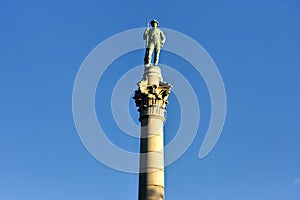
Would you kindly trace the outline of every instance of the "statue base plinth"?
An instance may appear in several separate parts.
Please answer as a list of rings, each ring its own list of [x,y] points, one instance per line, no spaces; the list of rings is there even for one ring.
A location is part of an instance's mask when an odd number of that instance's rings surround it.
[[[144,70],[143,79],[142,81],[144,82],[148,82],[145,84],[150,85],[156,85],[158,86],[163,80],[161,72],[161,70],[158,66],[154,66],[148,67],[145,66]]]

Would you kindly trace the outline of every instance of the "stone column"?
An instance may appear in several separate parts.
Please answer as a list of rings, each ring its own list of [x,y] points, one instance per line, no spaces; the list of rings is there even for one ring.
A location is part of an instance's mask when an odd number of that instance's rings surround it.
[[[141,200],[164,200],[164,145],[163,124],[165,119],[164,115],[166,111],[166,104],[168,103],[167,99],[170,93],[171,85],[163,81],[161,71],[159,67],[145,67],[144,71],[143,80],[138,83],[139,89],[135,91],[134,99],[140,113],[139,121],[141,122],[140,156],[139,190],[138,199]]]

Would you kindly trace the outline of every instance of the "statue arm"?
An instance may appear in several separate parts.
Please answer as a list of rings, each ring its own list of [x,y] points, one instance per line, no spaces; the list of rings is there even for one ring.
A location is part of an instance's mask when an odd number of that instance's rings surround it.
[[[164,35],[163,31],[160,31],[161,43],[164,44],[166,40],[166,36]]]
[[[148,31],[149,31],[147,27],[146,30],[145,30],[143,35],[143,39],[146,40],[148,35]]]

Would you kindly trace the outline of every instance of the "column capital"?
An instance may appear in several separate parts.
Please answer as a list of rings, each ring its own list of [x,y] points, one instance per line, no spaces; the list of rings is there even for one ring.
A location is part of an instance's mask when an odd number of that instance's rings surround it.
[[[170,93],[170,90],[172,86],[168,83],[160,81],[158,85],[156,84],[147,84],[150,82],[143,80],[138,83],[139,89],[135,91],[135,93],[134,97],[136,105],[139,109],[138,110],[140,113],[140,117],[139,119],[141,123],[144,118],[154,117],[162,119],[163,122],[165,119],[164,115],[166,111],[166,105],[168,104],[168,100],[167,100]]]

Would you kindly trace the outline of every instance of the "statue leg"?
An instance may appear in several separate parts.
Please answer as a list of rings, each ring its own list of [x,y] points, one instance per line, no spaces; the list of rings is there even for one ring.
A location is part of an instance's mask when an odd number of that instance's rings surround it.
[[[150,63],[151,65],[151,59],[153,52],[154,48],[149,48],[147,60],[149,65]]]
[[[148,59],[149,55],[149,48],[146,48],[144,59],[144,63],[145,65],[149,64],[150,60]]]
[[[158,65],[160,50],[160,48],[156,48],[155,50],[154,59],[154,65],[157,66]]]

